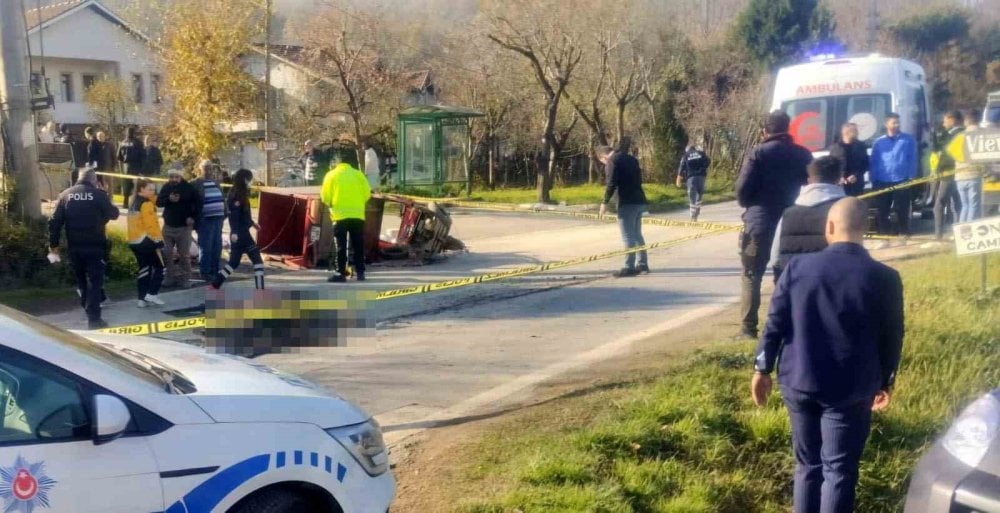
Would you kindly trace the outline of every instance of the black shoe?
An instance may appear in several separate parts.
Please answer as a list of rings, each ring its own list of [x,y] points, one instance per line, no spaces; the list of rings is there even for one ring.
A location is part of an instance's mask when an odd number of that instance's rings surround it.
[[[613,273],[613,276],[617,278],[630,277],[636,276],[639,273],[633,268],[623,268]]]
[[[109,327],[109,326],[104,320],[99,319],[95,320],[88,320],[88,329],[91,330],[103,329]]]
[[[357,282],[358,281],[365,281],[366,279],[364,272],[358,272],[356,275]]]
[[[346,275],[342,274],[335,274],[327,279],[328,282],[333,283],[342,283],[346,282]]]
[[[641,273],[649,274],[650,272],[649,268],[647,264],[639,264],[636,269],[636,274],[643,274]]]
[[[758,340],[758,334],[754,331],[744,329],[736,338],[738,340]]]

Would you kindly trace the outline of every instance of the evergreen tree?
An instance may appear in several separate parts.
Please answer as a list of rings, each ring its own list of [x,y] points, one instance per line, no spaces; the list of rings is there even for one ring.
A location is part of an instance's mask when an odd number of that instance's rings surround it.
[[[803,55],[808,48],[819,42],[832,40],[835,27],[832,13],[817,0],[751,0],[747,8],[739,15],[733,29],[732,36],[736,43],[745,46],[747,53],[759,64],[773,70]]]

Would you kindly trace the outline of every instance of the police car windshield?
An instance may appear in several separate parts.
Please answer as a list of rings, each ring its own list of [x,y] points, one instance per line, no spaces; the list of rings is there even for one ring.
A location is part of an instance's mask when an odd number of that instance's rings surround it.
[[[790,133],[797,143],[813,151],[820,151],[825,149],[839,137],[841,125],[850,122],[858,126],[859,140],[870,145],[880,133],[885,120],[885,116],[890,112],[891,98],[889,94],[860,94],[858,95],[843,95],[792,100],[782,104],[782,109],[791,117]]]
[[[158,362],[151,363],[126,354],[114,347],[98,343],[76,334],[51,326],[32,317],[8,308],[0,306],[0,325],[5,322],[19,324],[44,337],[53,343],[80,354],[81,357],[93,359],[136,378],[172,393],[190,393],[196,391],[192,382],[178,372]]]

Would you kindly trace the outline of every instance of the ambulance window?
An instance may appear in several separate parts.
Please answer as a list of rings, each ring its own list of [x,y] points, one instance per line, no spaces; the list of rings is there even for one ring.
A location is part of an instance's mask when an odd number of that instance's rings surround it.
[[[889,111],[889,95],[859,95],[846,97],[846,111],[843,115],[844,119],[840,124],[847,122],[853,123],[858,126],[859,138],[862,142],[871,143],[879,134],[881,128],[884,124],[885,118]]]
[[[90,423],[83,403],[78,385],[58,372],[44,364],[15,352],[0,351],[0,421],[0,446],[27,444],[49,441],[81,440],[90,438]]]
[[[918,115],[916,132],[915,137],[918,143],[923,142],[924,132],[929,128],[930,122],[928,118],[928,113],[926,96],[924,87],[920,86],[916,92],[916,99]]]

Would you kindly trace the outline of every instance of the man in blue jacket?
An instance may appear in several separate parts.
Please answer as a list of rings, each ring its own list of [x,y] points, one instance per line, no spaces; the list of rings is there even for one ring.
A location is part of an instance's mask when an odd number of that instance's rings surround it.
[[[869,174],[873,187],[876,191],[892,187],[916,178],[918,173],[918,151],[915,139],[901,131],[899,114],[891,113],[886,116],[886,134],[875,141],[872,148]],[[911,201],[911,188],[902,188],[897,190],[877,196],[875,200],[878,211],[878,229],[881,234],[891,234],[895,231],[907,238],[910,234]],[[896,211],[898,228],[893,230],[890,224],[890,210]]]
[[[778,223],[785,209],[793,205],[801,187],[807,183],[807,167],[812,159],[811,153],[805,148],[795,143],[788,132],[790,121],[789,116],[781,111],[773,111],[765,123],[762,143],[752,149],[736,182],[736,193],[739,204],[745,209],[743,216],[744,228],[740,238],[740,254],[743,268],[742,285],[742,333],[745,337],[756,338],[758,330],[761,285],[770,257],[771,249]]]
[[[758,406],[765,404],[773,384],[770,376],[778,359],[778,382],[791,420],[793,448],[797,465],[794,476],[793,500],[795,513],[850,513],[853,509],[860,458],[870,430],[871,412],[887,408],[900,357],[904,333],[902,281],[896,271],[872,259],[861,244],[867,227],[867,209],[860,200],[850,197],[839,200],[830,210],[826,228],[827,250],[792,258],[782,275],[773,295],[765,329],[756,351],[755,372],[752,381],[752,398]]]

